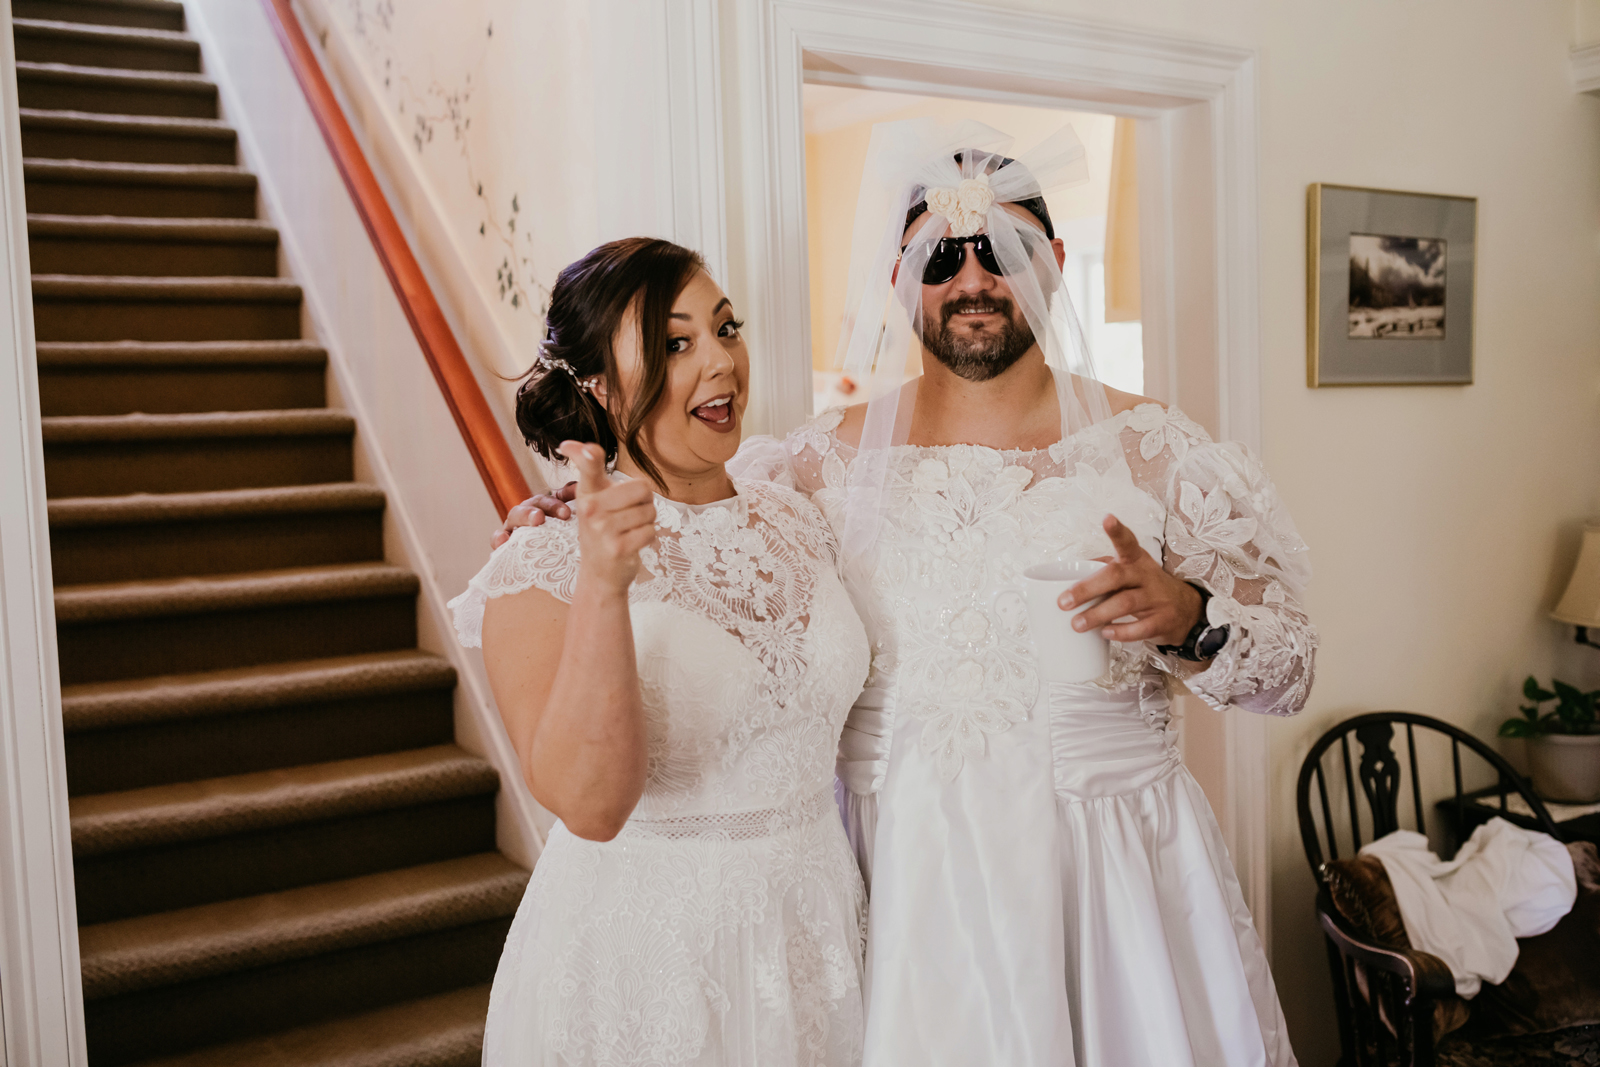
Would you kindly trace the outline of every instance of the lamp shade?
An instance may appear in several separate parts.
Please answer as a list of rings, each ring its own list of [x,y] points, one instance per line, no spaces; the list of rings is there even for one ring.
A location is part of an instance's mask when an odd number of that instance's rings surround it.
[[[1600,627],[1600,522],[1586,523],[1577,563],[1563,596],[1551,614],[1556,620],[1581,627]]]

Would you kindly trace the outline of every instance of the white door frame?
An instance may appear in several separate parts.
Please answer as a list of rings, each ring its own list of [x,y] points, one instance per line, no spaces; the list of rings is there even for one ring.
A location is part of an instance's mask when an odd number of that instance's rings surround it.
[[[719,41],[719,0],[587,0],[591,53],[591,91],[595,118],[594,177],[599,207],[599,240],[642,235],[667,237],[702,253],[714,277],[726,279],[727,253]]]
[[[754,394],[748,423],[759,433],[791,428],[811,412],[811,376],[802,86],[805,81],[1107,112],[1138,117],[1147,384],[1155,396],[1177,403],[1214,433],[1260,450],[1257,209],[1257,56],[1249,50],[1045,14],[1011,12],[949,0],[751,0],[725,7],[723,67],[738,66],[742,91],[728,122],[740,132],[736,146],[722,148],[741,213],[716,235],[727,235],[733,283],[752,321]],[[1257,717],[1234,712],[1206,725],[1219,733],[1226,764],[1206,776],[1226,791],[1217,813],[1258,928],[1271,945],[1267,735]],[[689,186],[704,177],[685,171],[675,181]],[[687,230],[678,239],[693,243],[699,235]]]
[[[82,1002],[44,474],[14,46],[8,29],[0,46],[0,278],[0,494],[0,1026],[3,1030],[0,1059],[7,1067],[80,1066],[86,1062]],[[4,28],[11,25],[10,0],[0,0]]]

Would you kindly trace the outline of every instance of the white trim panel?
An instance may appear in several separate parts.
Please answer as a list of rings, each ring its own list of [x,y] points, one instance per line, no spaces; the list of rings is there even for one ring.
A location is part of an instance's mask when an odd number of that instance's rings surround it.
[[[6,256],[0,262],[0,339],[6,350],[7,371],[0,379],[0,1025],[3,1029],[0,1062],[13,1067],[82,1067],[86,1057],[46,499],[14,47],[9,32],[0,48],[0,215]],[[6,26],[10,24],[10,0],[0,0]]]

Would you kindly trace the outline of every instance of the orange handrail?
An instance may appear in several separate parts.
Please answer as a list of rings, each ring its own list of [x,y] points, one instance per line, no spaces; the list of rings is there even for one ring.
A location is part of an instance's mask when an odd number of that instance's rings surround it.
[[[509,509],[531,495],[529,487],[463,353],[393,213],[288,0],[262,0],[268,17],[312,112],[437,383],[496,508],[503,519]]]

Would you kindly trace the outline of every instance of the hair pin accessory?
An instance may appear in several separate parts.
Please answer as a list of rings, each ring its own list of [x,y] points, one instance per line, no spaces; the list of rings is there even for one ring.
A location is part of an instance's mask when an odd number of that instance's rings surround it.
[[[563,359],[550,356],[541,350],[535,358],[535,365],[544,368],[548,371],[558,369],[566,372],[580,388],[592,393],[599,380],[599,376],[580,377],[570,363]]]

